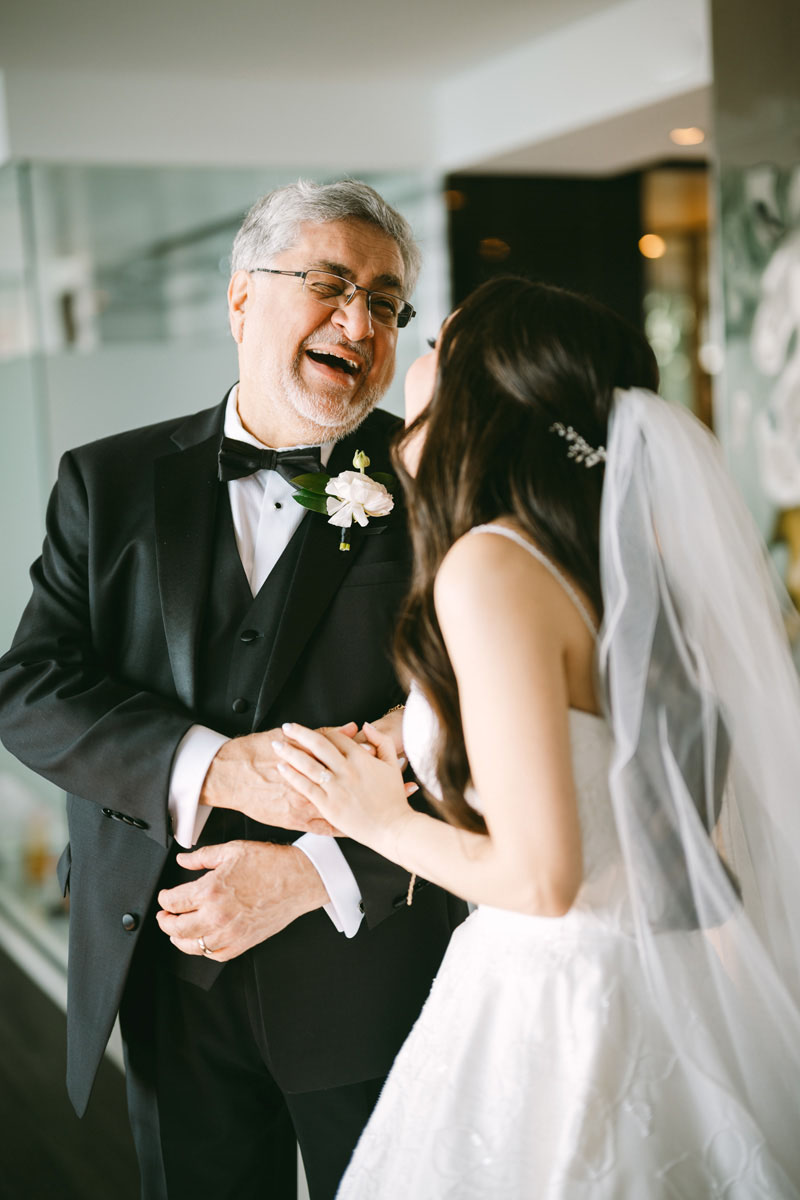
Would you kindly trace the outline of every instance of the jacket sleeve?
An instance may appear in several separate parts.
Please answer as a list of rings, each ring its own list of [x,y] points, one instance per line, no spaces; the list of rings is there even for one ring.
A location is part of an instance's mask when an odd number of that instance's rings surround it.
[[[339,839],[339,845],[352,871],[360,889],[365,920],[368,928],[373,929],[388,917],[405,909],[410,880],[409,873],[401,867],[378,855],[368,848],[348,839]]]
[[[170,837],[167,797],[172,758],[179,741],[192,723],[192,716],[176,699],[140,688],[114,676],[97,649],[95,597],[101,580],[91,577],[90,564],[91,521],[86,487],[73,454],[66,454],[60,464],[59,477],[48,506],[46,537],[42,554],[31,569],[33,591],[9,651],[0,660],[0,736],[6,748],[30,768],[63,789],[100,805],[110,815],[144,831],[161,845],[167,845]]]

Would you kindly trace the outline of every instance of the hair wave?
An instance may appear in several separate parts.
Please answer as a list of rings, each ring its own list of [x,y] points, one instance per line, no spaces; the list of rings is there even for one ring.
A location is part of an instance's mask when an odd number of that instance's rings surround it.
[[[479,287],[455,313],[440,338],[437,378],[430,404],[397,441],[393,458],[408,501],[414,558],[412,586],[398,627],[395,646],[398,669],[407,686],[414,679],[431,703],[441,728],[436,765],[444,815],[455,824],[483,832],[486,823],[463,799],[470,777],[462,727],[457,686],[435,613],[433,593],[437,570],[450,547],[472,527],[504,517],[512,519],[591,601],[599,617],[603,610],[599,571],[599,521],[604,465],[587,468],[568,458],[566,443],[549,430],[555,421],[572,426],[593,446],[605,444],[614,388],[639,387],[657,390],[658,371],[652,350],[643,336],[605,306],[561,289],[515,277],[498,277]],[[402,464],[403,447],[420,431],[425,441],[414,478]]]

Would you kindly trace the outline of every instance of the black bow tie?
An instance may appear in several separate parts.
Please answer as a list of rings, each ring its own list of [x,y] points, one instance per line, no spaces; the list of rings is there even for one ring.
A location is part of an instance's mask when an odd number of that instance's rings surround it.
[[[319,472],[321,468],[320,450],[319,446],[279,451],[259,447],[223,436],[218,457],[218,476],[220,481],[225,482],[249,476],[262,469],[275,470],[288,481],[301,474]]]

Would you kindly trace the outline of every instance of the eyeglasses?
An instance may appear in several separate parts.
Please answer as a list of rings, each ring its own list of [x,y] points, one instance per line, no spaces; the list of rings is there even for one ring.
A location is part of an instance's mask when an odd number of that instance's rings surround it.
[[[292,271],[264,268],[253,268],[252,271],[301,278],[303,285],[303,290],[315,300],[328,307],[335,308],[346,308],[358,291],[365,293],[369,313],[372,319],[382,325],[393,328],[404,328],[416,314],[412,305],[401,297],[385,292],[369,290],[335,274],[320,270]]]

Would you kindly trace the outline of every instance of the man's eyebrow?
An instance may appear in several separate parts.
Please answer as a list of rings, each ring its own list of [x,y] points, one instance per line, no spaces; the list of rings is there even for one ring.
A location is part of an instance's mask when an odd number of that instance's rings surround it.
[[[320,259],[316,259],[310,269],[319,269],[326,270],[351,280],[353,273],[352,269],[344,264]],[[388,288],[395,288],[401,295],[403,290],[402,282],[395,274],[387,273],[374,277],[373,286],[378,285]]]

